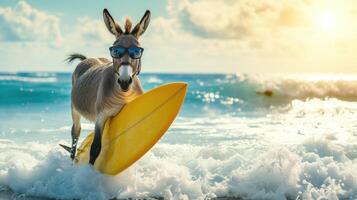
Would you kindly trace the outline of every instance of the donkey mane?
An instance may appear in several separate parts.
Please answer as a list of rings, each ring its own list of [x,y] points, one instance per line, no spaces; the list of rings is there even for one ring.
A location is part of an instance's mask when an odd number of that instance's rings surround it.
[[[132,26],[132,22],[130,18],[128,16],[125,21],[125,30],[124,34],[129,34],[131,32]]]

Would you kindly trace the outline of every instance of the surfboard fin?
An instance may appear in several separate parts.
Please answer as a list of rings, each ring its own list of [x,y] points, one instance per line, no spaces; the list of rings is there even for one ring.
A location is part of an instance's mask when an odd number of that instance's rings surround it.
[[[63,148],[68,152],[71,153],[71,147],[61,144],[58,144]]]

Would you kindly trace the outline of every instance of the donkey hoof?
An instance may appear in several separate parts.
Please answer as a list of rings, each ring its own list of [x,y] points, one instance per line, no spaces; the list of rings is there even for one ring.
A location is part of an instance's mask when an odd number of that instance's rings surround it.
[[[76,152],[76,148],[72,148],[71,151],[71,152],[70,156],[72,160],[74,160]]]

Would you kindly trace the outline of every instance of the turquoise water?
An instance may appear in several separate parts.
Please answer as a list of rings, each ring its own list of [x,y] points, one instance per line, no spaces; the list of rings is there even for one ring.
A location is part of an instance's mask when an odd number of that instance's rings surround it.
[[[0,99],[1,119],[0,138],[12,139],[18,141],[46,140],[51,139],[55,140],[68,138],[68,131],[65,127],[71,126],[70,104],[71,74],[67,73],[20,73],[14,74],[2,73],[0,76],[0,90],[4,97]],[[180,117],[188,119],[198,117],[207,116],[207,110],[216,114],[237,116],[236,115],[251,117],[267,108],[264,105],[266,97],[257,95],[253,86],[241,81],[241,78],[233,75],[220,75],[214,74],[210,75],[188,74],[143,74],[140,78],[146,91],[162,84],[178,81],[183,81],[189,83],[189,88],[185,102],[180,113]],[[54,134],[46,134],[49,130],[53,130]],[[169,142],[178,142],[175,140],[166,140]]]
[[[54,198],[105,199],[116,197],[120,198],[163,197],[167,199],[200,199],[218,197],[235,197],[259,199],[293,199],[340,198],[353,199],[357,198],[357,102],[357,76],[255,75],[233,74],[164,74],[144,73],[139,76],[146,91],[166,83],[181,81],[189,83],[188,92],[183,106],[177,118],[169,130],[155,147],[134,165],[118,176],[110,177],[97,173],[87,166],[74,166],[65,151],[58,147],[59,143],[70,144],[70,132],[71,123],[70,106],[71,73],[0,73],[0,173],[0,192],[11,190],[19,195]],[[93,129],[93,123],[83,120],[81,140]],[[263,95],[264,91],[272,91],[272,96]]]

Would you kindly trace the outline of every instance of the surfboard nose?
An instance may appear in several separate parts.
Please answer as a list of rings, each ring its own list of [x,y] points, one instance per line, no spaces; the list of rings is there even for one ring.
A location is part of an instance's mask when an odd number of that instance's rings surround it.
[[[188,86],[188,83],[184,82],[176,82],[168,84],[167,84],[161,87],[167,87],[171,89],[169,90],[177,91],[182,90],[186,91]]]
[[[188,83],[184,82],[180,82],[181,88],[182,88],[184,93],[186,94],[187,89],[188,87]]]
[[[188,83],[184,82],[178,82],[182,85],[187,89],[188,85]]]
[[[169,95],[168,100],[171,98],[173,98],[175,96],[183,93],[186,94],[188,85],[186,82],[173,82],[175,83],[170,83],[160,87]],[[182,95],[182,99],[184,99],[185,95]]]

